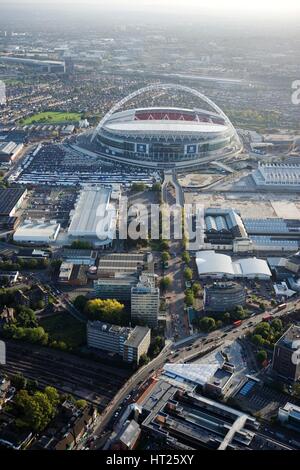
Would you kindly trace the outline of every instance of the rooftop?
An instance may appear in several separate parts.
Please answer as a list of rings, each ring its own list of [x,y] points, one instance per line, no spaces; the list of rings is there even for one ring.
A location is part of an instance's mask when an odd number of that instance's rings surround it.
[[[149,334],[150,330],[148,327],[136,326],[130,335],[125,343],[125,346],[134,347],[138,347],[145,337],[145,336]]]

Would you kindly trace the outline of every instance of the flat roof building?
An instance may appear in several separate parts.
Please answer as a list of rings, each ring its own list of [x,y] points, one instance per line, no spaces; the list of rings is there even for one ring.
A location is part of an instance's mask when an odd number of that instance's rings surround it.
[[[74,209],[71,213],[71,221],[68,230],[69,240],[89,240],[98,248],[103,248],[111,246],[116,234],[116,230],[117,214],[115,205],[110,203],[111,188],[103,186],[90,186],[83,189],[80,193]]]
[[[141,356],[147,352],[149,348],[151,339],[151,333],[149,328],[136,326],[134,329],[127,327],[123,327],[97,321],[92,322],[90,320],[87,324],[87,343],[89,347],[99,349],[108,352],[115,353],[121,356],[125,362],[134,363],[138,364]]]
[[[278,419],[282,425],[283,425],[299,433],[300,431],[300,407],[292,403],[287,402],[284,407],[279,408],[278,415]]]
[[[0,188],[0,216],[7,216],[11,217],[15,215],[16,211],[20,208],[27,194],[27,189],[11,188],[4,189]]]
[[[58,236],[60,229],[60,224],[55,220],[47,221],[43,220],[45,219],[37,220],[28,219],[23,222],[16,230],[13,237],[14,241],[22,243],[23,242],[25,243],[47,245],[51,244],[55,242]]]
[[[274,189],[278,188],[281,190],[287,189],[288,190],[299,190],[300,186],[300,165],[296,165],[267,163],[268,164],[260,164],[257,170],[255,170],[252,174],[253,179],[256,185],[260,188],[267,188]]]

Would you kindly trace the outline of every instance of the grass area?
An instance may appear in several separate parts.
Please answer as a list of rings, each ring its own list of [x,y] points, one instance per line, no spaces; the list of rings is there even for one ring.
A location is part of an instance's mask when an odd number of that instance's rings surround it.
[[[64,312],[65,313],[59,313],[50,317],[44,319],[40,321],[40,326],[42,326],[49,335],[50,339],[58,341],[63,341],[72,348],[75,348],[82,345],[86,343],[86,326],[82,323],[77,320],[68,313]]]
[[[82,118],[80,113],[53,112],[42,112],[21,120],[20,124],[24,125],[28,125],[41,123],[46,124],[57,124],[65,122],[69,122],[78,121]]]

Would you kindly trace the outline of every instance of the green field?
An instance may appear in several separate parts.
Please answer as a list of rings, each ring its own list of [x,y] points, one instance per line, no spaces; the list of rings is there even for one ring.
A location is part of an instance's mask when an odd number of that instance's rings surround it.
[[[46,112],[38,113],[30,117],[20,120],[20,124],[24,125],[39,124],[41,123],[46,124],[57,124],[67,122],[79,121],[81,118],[81,114],[79,113],[52,112],[51,112]]]
[[[64,312],[51,316],[40,321],[40,326],[42,326],[49,335],[50,340],[63,341],[72,348],[75,348],[82,345],[86,343],[86,325],[80,322],[73,317],[68,313]]]

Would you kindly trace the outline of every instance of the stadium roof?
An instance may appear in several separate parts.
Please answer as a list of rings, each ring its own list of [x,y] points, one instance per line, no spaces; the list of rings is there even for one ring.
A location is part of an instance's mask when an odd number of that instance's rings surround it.
[[[109,122],[105,124],[105,129],[118,132],[128,132],[132,133],[137,132],[167,132],[172,133],[176,132],[191,133],[216,133],[227,131],[227,126],[219,124],[191,121],[151,120],[137,121],[113,122]]]

